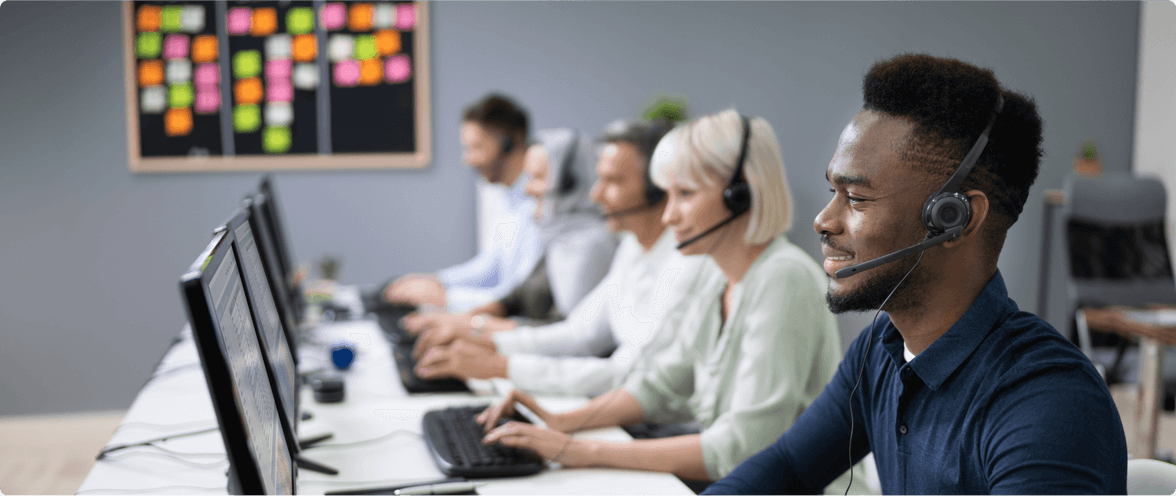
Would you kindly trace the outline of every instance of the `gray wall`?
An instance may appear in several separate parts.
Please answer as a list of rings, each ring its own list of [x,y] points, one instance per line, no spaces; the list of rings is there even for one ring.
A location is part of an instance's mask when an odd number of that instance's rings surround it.
[[[1130,170],[1139,10],[1136,3],[814,3],[597,3],[593,2],[487,3],[442,2],[432,4],[435,163],[423,171],[277,173],[277,181],[296,257],[306,262],[329,252],[343,256],[341,280],[359,284],[409,270],[428,270],[461,261],[474,254],[474,177],[460,162],[457,134],[461,107],[492,89],[516,95],[530,108],[537,127],[572,126],[595,132],[613,118],[633,115],[655,92],[684,93],[698,115],[736,104],[742,112],[766,117],[778,131],[798,207],[792,240],[819,258],[819,245],[810,221],[829,198],[823,174],[840,130],[860,106],[860,78],[871,62],[906,50],[958,57],[994,69],[1005,85],[1036,96],[1046,122],[1046,157],[1040,180],[1020,222],[1012,230],[1000,264],[1013,296],[1025,309],[1035,309],[1042,188],[1058,186],[1081,139],[1096,138],[1111,170]],[[112,2],[7,2],[0,11],[0,282],[0,415],[126,408],[166,346],[185,321],[176,280],[258,176],[254,173],[226,174],[133,175],[127,167],[119,4]],[[845,338],[854,336],[869,316],[843,317]]]

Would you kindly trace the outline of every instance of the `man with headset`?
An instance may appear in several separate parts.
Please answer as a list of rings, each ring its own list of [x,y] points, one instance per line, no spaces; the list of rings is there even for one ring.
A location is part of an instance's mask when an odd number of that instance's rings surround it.
[[[887,310],[850,346],[832,382],[785,435],[706,490],[712,494],[817,493],[846,468],[873,451],[884,494],[967,494],[1126,493],[1126,450],[1122,424],[1106,386],[1087,358],[1042,319],[1020,310],[1008,296],[997,262],[1007,231],[1020,214],[1040,165],[1041,121],[1032,99],[1002,88],[992,72],[954,59],[907,54],[874,64],[863,80],[865,106],[844,129],[826,173],[834,197],[815,219],[814,228],[822,236],[825,272],[832,278],[826,300],[833,312]]]
[[[411,274],[401,277],[384,288],[383,297],[386,302],[435,307],[455,312],[462,312],[505,296],[531,273],[541,257],[542,249],[539,233],[532,219],[535,203],[524,191],[526,182],[523,171],[528,133],[528,118],[525,110],[503,95],[491,94],[466,108],[461,129],[461,139],[464,161],[476,170],[488,183],[504,185],[507,189],[503,196],[498,219],[492,222],[494,233],[492,243],[467,262],[430,274]]]

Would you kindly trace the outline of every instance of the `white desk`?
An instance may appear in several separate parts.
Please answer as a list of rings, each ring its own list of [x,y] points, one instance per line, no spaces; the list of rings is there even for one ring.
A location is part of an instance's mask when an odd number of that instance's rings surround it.
[[[321,324],[312,335],[317,343],[329,343],[340,337],[356,343],[356,361],[346,373],[346,399],[336,404],[317,404],[308,388],[302,392],[301,410],[312,412],[315,418],[299,424],[299,438],[330,432],[335,438],[301,453],[305,458],[337,468],[340,472],[336,477],[300,469],[296,482],[299,494],[321,494],[325,491],[367,488],[443,478],[430,456],[422,436],[421,419],[426,411],[461,404],[484,404],[497,401],[510,385],[505,381],[472,381],[476,394],[407,395],[397,376],[388,344],[374,320]],[[160,442],[158,446],[184,455],[173,455],[151,447],[136,447],[114,452],[96,463],[78,492],[82,494],[110,494],[132,492],[226,494],[228,460],[218,431]],[[152,378],[143,387],[109,444],[125,444],[217,426],[215,416],[190,332],[186,327],[179,342],[168,350]],[[484,480],[487,484],[478,488],[479,494],[694,494],[670,474],[610,469],[572,469],[550,468],[533,476]],[[308,342],[301,350],[301,369],[309,370],[328,365],[326,347]],[[583,404],[584,398],[538,397],[541,404],[555,412]],[[631,438],[619,427],[578,433],[578,437],[624,441]]]

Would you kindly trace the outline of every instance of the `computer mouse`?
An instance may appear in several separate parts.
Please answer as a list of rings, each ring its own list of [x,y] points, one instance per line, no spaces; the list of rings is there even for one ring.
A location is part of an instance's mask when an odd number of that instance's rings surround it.
[[[340,402],[344,399],[345,393],[345,386],[344,381],[341,377],[324,375],[313,378],[311,382],[311,386],[314,392],[315,401],[322,403],[335,403]]]

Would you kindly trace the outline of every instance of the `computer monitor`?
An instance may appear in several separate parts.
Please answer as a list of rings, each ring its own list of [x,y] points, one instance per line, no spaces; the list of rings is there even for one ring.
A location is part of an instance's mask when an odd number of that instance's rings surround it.
[[[243,200],[243,207],[250,212],[250,223],[273,298],[280,319],[286,332],[286,340],[290,344],[291,354],[295,364],[299,364],[298,347],[300,342],[298,334],[298,327],[299,318],[295,313],[297,308],[291,303],[290,288],[285,284],[277,254],[272,232],[263,213],[269,198],[264,194],[259,193]]]
[[[294,264],[285,229],[280,213],[280,208],[277,196],[272,184],[272,177],[269,173],[261,177],[258,187],[258,191],[266,196],[268,200],[262,211],[271,230],[270,236],[275,240],[275,252],[278,256],[281,271],[288,287],[293,287]]]
[[[186,306],[193,335],[211,397],[230,465],[228,488],[229,494],[295,494],[295,473],[294,454],[283,433],[278,407],[268,379],[253,317],[247,300],[245,287],[233,245],[233,232],[226,230],[215,234],[210,244],[181,278],[180,287]]]
[[[288,445],[298,447],[297,428],[299,396],[299,378],[289,342],[271,291],[252,226],[251,211],[244,207],[226,223],[224,229],[233,232],[234,248],[241,271],[244,275],[245,291],[254,320],[257,324],[258,338],[272,389],[277,392],[277,405]]]

